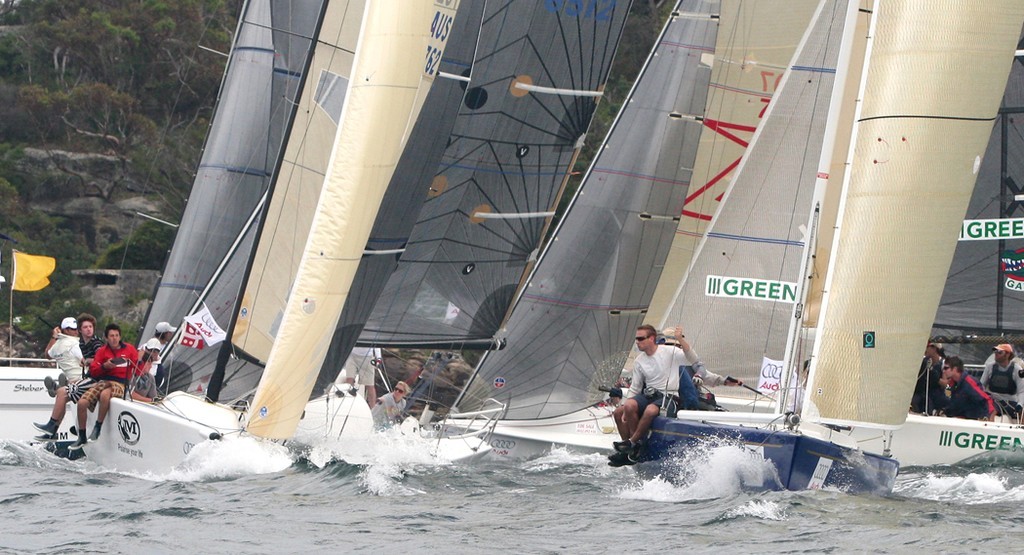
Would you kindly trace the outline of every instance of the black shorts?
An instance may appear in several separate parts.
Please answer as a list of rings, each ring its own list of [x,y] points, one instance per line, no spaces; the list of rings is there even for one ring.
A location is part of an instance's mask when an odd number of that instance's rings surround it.
[[[647,396],[642,392],[632,398],[638,403],[638,416],[642,416],[649,405],[653,404],[660,407],[664,415],[674,419],[678,409],[677,404],[674,398],[666,398],[663,392],[658,391],[651,396]]]

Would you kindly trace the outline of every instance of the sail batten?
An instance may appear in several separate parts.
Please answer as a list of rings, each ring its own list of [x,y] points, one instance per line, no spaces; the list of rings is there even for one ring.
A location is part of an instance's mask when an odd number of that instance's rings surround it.
[[[630,2],[611,3],[605,17],[563,11],[561,3],[499,2],[486,4],[469,82],[447,144],[438,164],[404,252],[358,338],[362,345],[454,344],[493,340],[537,251],[571,167],[589,125],[599,97],[546,94],[543,90],[602,91]],[[485,217],[489,215],[528,214],[532,217]],[[547,88],[533,91],[520,88],[520,84]]]

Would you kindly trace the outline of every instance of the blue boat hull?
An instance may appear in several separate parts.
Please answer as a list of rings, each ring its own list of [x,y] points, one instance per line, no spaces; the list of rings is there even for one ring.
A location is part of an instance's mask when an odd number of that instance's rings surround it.
[[[892,491],[900,464],[893,458],[868,453],[819,439],[784,430],[778,431],[749,427],[657,417],[652,425],[649,440],[640,458],[640,467],[658,467],[659,463],[677,460],[686,450],[706,445],[710,442],[735,441],[762,452],[764,458],[774,464],[778,474],[762,483],[763,489],[784,489],[795,490],[833,488],[852,493],[888,494]]]

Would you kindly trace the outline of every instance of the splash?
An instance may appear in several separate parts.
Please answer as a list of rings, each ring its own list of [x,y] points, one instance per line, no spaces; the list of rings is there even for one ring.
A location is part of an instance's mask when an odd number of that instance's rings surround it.
[[[289,445],[298,457],[318,469],[324,469],[337,464],[359,465],[359,480],[365,491],[373,495],[386,496],[419,495],[423,492],[404,485],[405,477],[411,473],[425,473],[452,466],[451,462],[438,452],[436,442],[415,435],[403,434],[399,429],[394,428],[371,434],[369,438],[354,439],[325,438],[321,436],[310,436],[298,437]]]
[[[248,475],[280,472],[293,464],[293,458],[287,449],[279,444],[246,436],[241,437],[227,437],[219,441],[209,441],[200,443],[193,448],[183,463],[166,475],[139,475],[142,479],[168,480],[188,482],[232,479]]]
[[[747,517],[751,517],[762,520],[779,521],[783,521],[788,518],[783,508],[777,502],[766,500],[751,500],[737,507],[732,508],[726,512],[723,518],[728,519],[733,519]]]
[[[593,467],[603,470],[605,474],[609,474],[614,470],[607,466],[608,459],[606,453],[581,453],[562,446],[553,446],[548,452],[536,458],[523,462],[523,469],[529,472],[543,472],[571,466]]]
[[[626,499],[639,499],[663,502],[679,502],[718,498],[734,495],[746,489],[762,489],[765,484],[778,483],[777,473],[773,464],[763,458],[759,451],[725,440],[719,440],[689,449],[678,458],[669,462],[663,461],[660,467],[662,473],[649,479],[644,479],[638,487],[625,490],[620,496]],[[644,473],[643,465],[639,465],[640,472]]]

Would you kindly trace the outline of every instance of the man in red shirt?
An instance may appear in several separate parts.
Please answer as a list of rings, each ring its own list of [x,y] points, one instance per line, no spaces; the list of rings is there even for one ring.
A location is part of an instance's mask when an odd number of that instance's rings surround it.
[[[80,449],[90,440],[98,439],[104,420],[109,409],[110,398],[115,395],[123,399],[126,385],[133,377],[138,366],[138,353],[133,345],[121,341],[121,331],[118,325],[112,323],[106,326],[105,331],[106,343],[96,353],[89,371],[90,376],[101,381],[86,391],[77,403],[78,417],[78,440],[68,448],[74,450]],[[90,436],[86,436],[87,411],[93,410],[99,404],[96,423]]]

